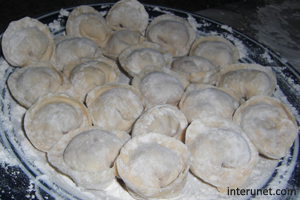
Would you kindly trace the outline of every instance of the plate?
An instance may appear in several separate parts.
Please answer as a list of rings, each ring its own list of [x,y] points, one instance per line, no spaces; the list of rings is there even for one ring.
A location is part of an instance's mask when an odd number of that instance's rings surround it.
[[[2,180],[0,184],[2,191],[0,198],[8,197],[21,198],[56,199],[92,199],[96,196],[100,199],[123,199],[130,198],[124,189],[117,184],[123,184],[117,182],[108,188],[108,190],[102,192],[88,191],[84,191],[77,187],[69,178],[59,174],[46,162],[45,154],[34,149],[25,136],[22,124],[23,116],[26,110],[17,104],[10,94],[5,82],[9,76],[15,69],[11,67],[0,57],[0,72],[2,76],[0,80],[0,92],[1,90],[0,133],[1,143],[4,148],[5,154],[0,155],[0,161],[7,163],[1,167]],[[162,14],[171,13],[188,20],[197,31],[197,36],[204,35],[220,35],[233,42],[240,52],[241,56],[240,62],[247,63],[256,63],[265,66],[269,66],[276,73],[278,85],[273,95],[283,101],[292,111],[299,125],[300,119],[299,115],[300,111],[300,76],[293,67],[288,64],[286,60],[277,55],[271,50],[249,37],[225,25],[213,20],[194,14],[170,8],[149,5],[145,5],[145,9],[149,13],[150,21],[154,18]],[[265,158],[261,158],[258,168],[252,176],[250,183],[252,188],[261,189],[271,189],[275,192],[277,189],[282,195],[268,196],[270,197],[294,199],[298,196],[289,191],[295,191],[299,194],[300,177],[299,138],[298,136],[286,157],[276,161],[269,161]],[[207,189],[201,185],[197,179],[190,174],[188,178],[190,185],[186,186],[180,197],[172,199],[219,199],[219,195],[212,195],[214,188]],[[64,34],[67,15],[74,7],[50,13],[37,18],[43,23],[48,25],[53,35],[55,36]],[[104,17],[113,4],[96,4],[90,5],[100,12]],[[238,198],[263,197],[268,197],[261,195],[250,195],[236,197]],[[259,167],[263,168],[267,165],[271,165],[266,168],[272,170],[260,170]],[[227,196],[229,199],[233,196]],[[192,186],[194,182],[196,186]],[[206,195],[210,192],[210,196]]]

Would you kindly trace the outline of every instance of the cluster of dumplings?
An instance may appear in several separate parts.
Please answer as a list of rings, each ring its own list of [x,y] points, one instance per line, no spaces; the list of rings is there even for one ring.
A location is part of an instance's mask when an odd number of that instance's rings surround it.
[[[282,102],[271,96],[277,84],[275,75],[269,68],[254,64],[239,63],[239,53],[237,48],[229,41],[220,36],[202,36],[197,39],[195,30],[185,19],[169,14],[164,14],[155,18],[148,24],[149,17],[143,5],[135,0],[121,0],[112,7],[105,18],[91,6],[79,6],[70,13],[66,26],[66,35],[53,38],[47,26],[34,19],[27,17],[11,23],[3,35],[2,47],[5,58],[12,66],[18,67],[10,76],[7,83],[12,96],[23,106],[28,109],[24,118],[24,127],[26,135],[34,147],[41,151],[46,152],[49,163],[59,171],[71,177],[78,186],[86,189],[103,190],[117,177],[123,180],[129,193],[136,199],[169,198],[178,195],[186,183],[189,170],[198,178],[224,192],[229,188],[241,187],[257,164],[260,154],[272,159],[278,159],[285,156],[298,134],[298,128],[295,119],[289,110]],[[127,77],[130,83],[119,83],[122,75]]]

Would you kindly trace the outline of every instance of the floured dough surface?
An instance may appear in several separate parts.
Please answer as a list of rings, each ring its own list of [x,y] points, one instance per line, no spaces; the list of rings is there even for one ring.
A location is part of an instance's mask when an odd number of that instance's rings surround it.
[[[144,32],[148,24],[148,22],[149,16],[144,7],[141,3],[135,0],[121,0],[116,3],[109,11],[106,17],[107,24],[114,30],[130,29],[131,30],[138,31],[142,34]]]
[[[232,188],[240,187],[249,175],[258,161],[258,152],[254,146],[239,126],[230,120],[218,116],[214,116],[196,120],[191,123],[187,130],[186,143],[191,153],[191,161],[192,159],[191,171],[197,176],[206,182],[215,186],[222,192],[227,191],[227,187]]]
[[[184,138],[184,132],[187,125],[187,120],[185,116],[177,107],[165,104],[167,105],[159,105],[152,107],[154,108],[149,109],[140,116],[136,122],[131,133],[133,137],[137,135],[151,132],[155,132],[180,139],[180,140]]]
[[[233,119],[238,122],[242,128],[248,135],[261,154],[271,158],[278,159],[285,155],[290,147],[292,146],[293,142],[297,136],[298,130],[295,120],[283,104],[275,98],[269,97],[260,96],[256,96],[245,102],[237,111]]]
[[[131,89],[127,87],[121,87],[115,87],[107,90],[102,93],[98,96],[92,101],[88,103],[88,107],[91,113],[93,121],[96,126],[125,131],[130,131],[134,122],[140,115],[143,111],[144,107],[143,103],[141,99],[136,93],[136,92]],[[93,90],[87,95],[93,96]]]
[[[25,66],[34,62],[41,61],[50,60],[53,54],[54,50],[53,39],[48,27],[37,20],[28,17],[24,17],[18,21],[11,22],[6,30],[3,35],[2,42],[2,47],[3,53],[6,59],[11,65],[21,67]]]
[[[122,144],[118,138],[111,133],[94,129],[96,130],[91,130],[83,132],[75,136],[65,149],[63,157],[65,162],[68,166],[74,170],[79,171],[95,172],[106,169],[111,167],[114,161],[119,153],[119,149],[121,148]]]
[[[204,85],[190,85],[186,91],[182,99],[181,99],[179,108],[186,116],[189,122],[191,122],[196,119],[199,119],[205,117],[218,115],[228,119],[232,119],[234,112],[239,105],[235,98],[226,92],[216,87],[208,87]]]
[[[131,195],[136,198],[140,199],[144,199],[176,196],[185,184],[187,172],[190,163],[188,149],[182,142],[170,137],[157,133],[151,132],[151,133],[139,135],[133,138],[122,147],[121,152],[116,161],[118,174],[124,181]]]

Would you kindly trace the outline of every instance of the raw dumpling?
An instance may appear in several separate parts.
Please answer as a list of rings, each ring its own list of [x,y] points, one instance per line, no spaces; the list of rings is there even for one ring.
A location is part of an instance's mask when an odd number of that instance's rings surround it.
[[[105,46],[107,41],[111,34],[111,29],[107,24],[101,13],[94,9],[93,7],[83,5],[85,6],[80,6],[74,9],[70,14],[67,21],[66,26],[66,31],[68,35],[71,35],[79,37],[84,37],[92,40],[99,46]]]
[[[175,57],[184,56],[188,54],[191,46],[194,40],[196,35],[195,31],[189,22],[180,17],[173,15],[169,14],[165,14],[159,16],[152,20],[152,21],[148,26],[146,32],[146,36],[147,40],[151,42],[160,44],[163,48],[171,53]]]
[[[204,118],[193,121],[188,127],[186,133],[186,144],[191,154],[191,166],[190,168],[194,175],[202,179],[206,182],[218,188],[221,193],[225,193],[229,189],[234,188],[232,189],[240,188],[252,171],[257,163],[259,158],[257,150],[248,137],[238,125],[232,121],[218,116],[212,116],[210,117]]]
[[[169,68],[171,67],[172,59],[173,58],[171,54],[163,49],[159,46],[161,45],[148,42],[143,42],[143,43],[135,45],[133,45],[127,48],[120,53],[118,59],[123,69],[127,72],[133,77],[140,73],[143,69],[149,66],[153,66],[162,68],[163,67]]]
[[[239,104],[239,99],[237,94],[229,89],[225,88],[220,88],[209,85],[199,84],[191,84],[186,90],[179,104],[179,108],[186,116],[189,122],[198,119],[205,117],[218,115],[228,119],[232,119],[234,111],[238,108]]]
[[[74,36],[68,37],[61,37],[60,38],[57,42],[56,46],[55,53],[53,60],[56,64],[57,70],[62,71],[65,66],[70,63],[79,59],[84,58],[99,58],[102,56],[102,52],[95,42],[89,39],[81,37],[72,37]]]
[[[125,84],[114,83],[110,83],[103,86],[99,86],[89,92],[86,99],[86,103],[92,118],[94,126],[102,127],[108,129],[112,129],[130,132],[135,121],[143,112],[145,107],[143,98],[139,91],[133,87],[129,85]]]
[[[187,120],[183,112],[180,111],[177,107],[169,105],[157,105],[152,108],[145,111],[138,119],[135,123],[133,129],[131,133],[132,137],[142,134],[151,132],[155,132],[179,139],[180,140],[184,141],[185,131],[188,124]]]
[[[83,59],[77,60],[69,64],[64,68],[63,72],[68,78],[70,82],[74,87],[75,91],[75,98],[85,103],[85,100],[87,93],[96,87],[103,85],[107,83],[117,82],[119,78],[119,70],[117,64],[112,59],[102,57],[97,60]]]
[[[90,189],[101,190],[106,188],[114,179],[116,174],[115,173],[114,162],[119,153],[120,149],[123,145],[123,142],[112,132],[107,130],[103,130],[96,127],[83,127],[71,131],[67,134],[63,135],[61,139],[47,152],[47,157],[49,162],[60,171],[72,178],[77,185],[85,189]],[[128,137],[130,136],[125,133]]]
[[[130,140],[122,147],[119,155],[116,161],[116,166],[118,175],[125,183],[129,193],[136,199],[146,199],[167,198],[177,196],[186,184],[188,172],[190,164],[190,154],[186,146],[179,140],[157,133],[149,133],[145,134],[142,134],[135,137]]]
[[[172,70],[173,70],[185,76],[191,83],[202,84],[210,84],[214,85],[215,84],[217,79],[217,75],[219,71],[219,66],[216,62],[212,61],[200,56],[185,56],[179,58],[172,63]]]
[[[24,126],[25,132],[28,138],[33,145],[35,147],[39,150],[46,152],[50,150],[62,136],[70,131],[80,127],[91,126],[92,124],[91,118],[89,113],[86,107],[80,102],[66,95],[62,94],[50,94],[52,93],[46,95],[39,98],[27,111],[25,115],[24,122]]]
[[[14,98],[22,105],[28,109],[39,97],[49,93],[55,93],[63,84],[67,84],[68,82],[65,76],[60,72],[56,70],[51,62],[47,61],[37,62],[22,68],[20,68],[13,72],[8,79],[7,83],[10,91]]]
[[[220,87],[226,87],[234,90],[238,92],[241,97],[246,99],[246,100],[254,96],[259,95],[271,95],[276,87],[277,83],[276,77],[272,70],[257,64],[235,64],[233,65],[229,65],[221,69],[219,75],[219,79],[217,85]]]
[[[201,36],[195,40],[190,50],[189,56],[193,56],[191,55],[201,56],[207,59],[213,61],[215,61],[219,64],[221,68],[231,64],[237,63],[237,62],[239,58],[239,52],[238,50],[231,42],[220,36]]]
[[[119,54],[125,49],[132,45],[137,44],[138,44],[144,41],[145,38],[143,37],[139,34],[133,31],[129,30],[120,30],[115,32],[114,32],[112,36],[110,38],[108,42],[106,47],[104,49],[104,55],[115,60],[116,60]]]
[[[23,67],[37,61],[45,61],[50,60],[54,52],[54,48],[53,39],[48,27],[37,20],[27,17],[26,17],[17,21],[11,22],[2,37],[2,49],[5,59],[13,66],[19,67]]]
[[[142,33],[144,32],[148,24],[149,15],[142,4],[136,0],[121,0],[114,4],[112,8],[109,11],[106,17],[106,21],[107,23],[112,29],[118,31],[116,30],[128,29]]]
[[[234,115],[234,121],[238,123],[248,136],[256,147],[260,153],[270,158],[278,159],[285,156],[291,146],[292,146],[295,139],[298,135],[298,127],[296,122],[293,116],[290,111],[282,102],[275,98],[266,96],[255,96],[250,99],[241,105],[236,111]]]
[[[132,79],[132,85],[140,91],[145,99],[148,109],[156,105],[168,104],[172,105],[177,106],[183,94],[185,89],[189,84],[188,80],[185,79],[185,77],[178,73],[166,68],[148,67],[143,70],[136,76]]]

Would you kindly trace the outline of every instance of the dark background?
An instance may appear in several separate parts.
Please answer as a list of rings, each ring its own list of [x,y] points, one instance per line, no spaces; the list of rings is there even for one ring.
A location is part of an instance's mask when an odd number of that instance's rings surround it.
[[[87,4],[104,3],[109,3],[118,2],[115,0],[43,0],[38,1],[36,0],[0,0],[0,33],[4,32],[10,22],[13,21],[18,20],[26,16],[34,18],[49,12],[59,10],[62,8],[66,8],[76,6]],[[190,12],[194,12],[211,8],[224,7],[228,5],[235,4],[239,4],[248,5],[245,7],[256,7],[261,5],[259,4],[265,4],[265,1],[259,0],[141,0],[140,3],[169,7],[178,9]]]

